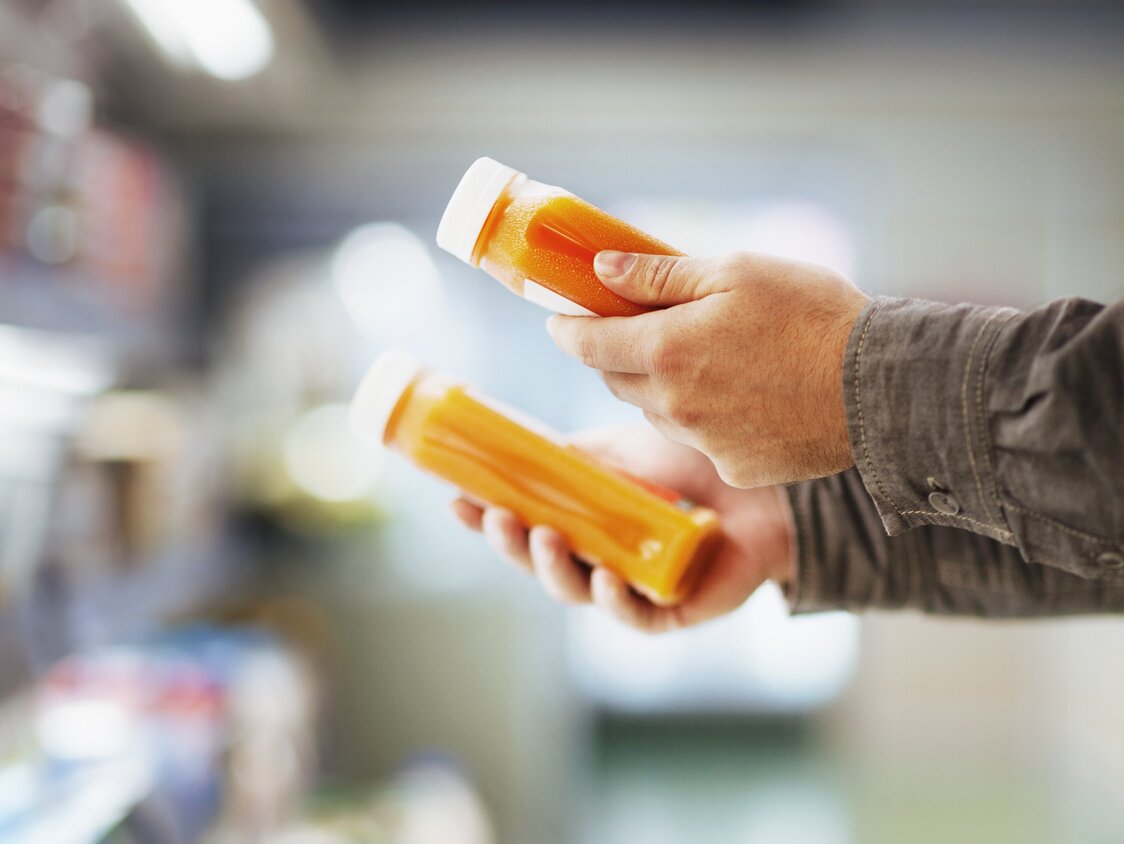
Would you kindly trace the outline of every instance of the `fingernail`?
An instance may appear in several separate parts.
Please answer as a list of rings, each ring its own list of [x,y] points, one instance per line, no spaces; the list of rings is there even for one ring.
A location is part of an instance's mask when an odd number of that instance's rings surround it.
[[[498,546],[502,544],[503,536],[503,532],[502,528],[497,522],[495,516],[488,511],[485,511],[481,524],[482,531],[491,544]]]
[[[605,277],[615,277],[623,275],[628,272],[636,261],[637,256],[631,253],[609,250],[598,252],[595,257],[594,268],[598,275]]]
[[[537,525],[530,530],[528,537],[528,543],[534,557],[540,556],[545,547],[542,532]]]
[[[542,526],[536,526],[530,530],[529,538],[530,544],[540,551],[548,551],[552,550],[552,546],[556,544],[555,534],[550,528]]]
[[[552,315],[546,319],[545,324],[546,329],[549,335],[553,338],[555,337],[555,330],[558,321],[557,316]]]
[[[619,582],[613,577],[609,571],[600,567],[596,567],[591,574],[591,586],[594,591],[601,593],[608,597],[614,597],[619,591]]]

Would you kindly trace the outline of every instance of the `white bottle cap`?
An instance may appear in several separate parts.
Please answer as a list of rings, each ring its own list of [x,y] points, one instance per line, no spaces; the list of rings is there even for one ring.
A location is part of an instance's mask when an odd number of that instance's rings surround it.
[[[406,390],[426,368],[412,356],[402,350],[390,350],[380,355],[371,366],[361,382],[350,405],[349,420],[352,428],[358,435],[366,440],[382,444],[387,425]]]
[[[485,156],[476,160],[465,173],[449,201],[438,227],[436,239],[438,245],[466,263],[472,263],[472,254],[482,229],[495,203],[519,172]]]

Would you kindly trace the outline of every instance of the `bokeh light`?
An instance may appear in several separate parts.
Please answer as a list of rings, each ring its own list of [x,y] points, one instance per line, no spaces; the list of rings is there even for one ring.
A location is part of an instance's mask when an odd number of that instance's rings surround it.
[[[418,237],[401,225],[383,222],[363,226],[350,233],[341,243],[331,260],[331,279],[350,317],[375,340],[387,343],[412,335],[428,320],[432,319],[440,301],[440,283],[436,267],[428,250]]]

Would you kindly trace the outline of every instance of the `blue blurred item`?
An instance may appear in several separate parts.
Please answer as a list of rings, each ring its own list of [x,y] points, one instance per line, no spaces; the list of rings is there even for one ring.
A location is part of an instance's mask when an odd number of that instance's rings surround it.
[[[264,745],[295,759],[293,747],[307,745],[311,721],[306,681],[296,660],[273,638],[256,630],[227,630],[200,625],[164,633],[142,645],[116,648],[66,658],[53,667],[36,688],[31,710],[37,745],[0,770],[0,840],[25,844],[63,844],[99,841],[112,828],[123,824],[141,844],[161,844],[197,840],[219,817],[221,811],[243,815],[229,820],[246,831],[263,831],[279,822],[279,809],[300,795],[302,766],[275,765],[274,774],[256,778],[254,800],[239,799],[237,768]]]

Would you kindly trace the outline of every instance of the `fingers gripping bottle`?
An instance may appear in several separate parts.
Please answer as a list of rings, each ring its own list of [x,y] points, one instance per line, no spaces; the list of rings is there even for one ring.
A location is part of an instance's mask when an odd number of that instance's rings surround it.
[[[577,556],[615,572],[639,592],[660,605],[672,605],[685,599],[720,541],[721,531],[715,512],[690,505],[674,493],[615,470],[534,423],[525,423],[468,387],[442,375],[431,372],[405,353],[393,351],[380,355],[363,380],[352,403],[351,418],[355,431],[392,449],[430,473],[450,483],[476,501],[510,509],[525,525],[547,525],[559,530]]]
[[[598,251],[606,250],[678,256],[684,254],[562,189],[529,179],[525,174],[485,157],[470,165],[449,202],[437,230],[437,245],[471,265],[480,267],[517,294],[557,312],[575,315],[632,316],[649,310],[604,287],[593,270],[593,260]]]

